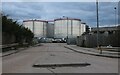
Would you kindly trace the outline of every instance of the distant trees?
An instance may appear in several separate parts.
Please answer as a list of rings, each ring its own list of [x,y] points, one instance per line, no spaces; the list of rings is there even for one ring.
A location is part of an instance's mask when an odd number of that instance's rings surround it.
[[[30,44],[31,43],[34,36],[34,34],[27,28],[23,27],[23,26],[18,24],[17,21],[13,21],[13,19],[9,19],[7,15],[3,15],[2,13],[2,32],[12,35],[14,35],[16,39],[15,43],[16,42],[17,43],[21,43],[21,44],[25,42]]]
[[[86,25],[86,33],[89,33],[90,31],[90,29],[88,25]]]

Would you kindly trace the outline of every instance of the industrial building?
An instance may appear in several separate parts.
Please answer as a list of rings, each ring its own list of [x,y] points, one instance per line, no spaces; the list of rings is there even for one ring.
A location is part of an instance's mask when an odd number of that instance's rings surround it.
[[[70,18],[58,18],[60,19],[55,19],[54,22],[54,38],[63,38],[76,37],[80,35],[80,31],[81,21],[80,19]]]
[[[86,33],[86,23],[83,23],[82,21],[82,24],[80,19],[74,18],[62,17],[64,18],[58,18],[50,21],[38,20],[24,20],[23,23],[24,26],[29,29],[34,33],[34,37],[36,37],[40,39],[44,39],[43,41],[47,39],[45,38],[53,38],[55,40],[56,38],[56,40],[60,39],[58,40],[62,39],[60,40],[65,41],[67,40],[69,42],[74,41],[75,43],[75,41],[77,37],[77,36],[81,36],[85,31]]]
[[[80,37],[85,31],[86,33],[86,23],[82,22],[80,26]]]
[[[47,28],[47,38],[54,38],[54,24],[52,23],[48,23]]]
[[[47,27],[48,22],[43,20],[24,20],[23,23],[24,26],[29,29],[34,33],[34,37],[46,37]]]

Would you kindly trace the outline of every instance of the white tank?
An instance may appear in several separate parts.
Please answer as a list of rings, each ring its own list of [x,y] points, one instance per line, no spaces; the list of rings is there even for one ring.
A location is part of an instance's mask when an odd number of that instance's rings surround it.
[[[33,21],[23,21],[23,23],[24,27],[30,29],[33,33]]]
[[[70,18],[58,18],[60,19],[55,19],[54,22],[54,38],[63,38],[72,37],[76,37],[80,35],[80,30],[81,20],[80,19]]]
[[[86,23],[83,23],[82,21],[80,28],[80,35],[82,35],[85,31],[86,33]]]
[[[25,20],[24,22],[23,20],[23,25],[27,28],[31,30],[34,34],[34,37],[46,37],[46,27],[48,23],[47,21],[39,20]]]

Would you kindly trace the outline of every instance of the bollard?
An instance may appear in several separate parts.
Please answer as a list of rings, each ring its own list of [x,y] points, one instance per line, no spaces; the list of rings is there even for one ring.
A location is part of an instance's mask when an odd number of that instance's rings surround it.
[[[100,52],[101,55],[102,53],[102,49],[100,44],[98,47],[98,49]]]

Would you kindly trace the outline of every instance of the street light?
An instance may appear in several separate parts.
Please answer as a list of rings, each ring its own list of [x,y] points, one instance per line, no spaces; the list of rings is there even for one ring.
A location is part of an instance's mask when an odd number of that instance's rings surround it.
[[[98,0],[96,0],[96,7],[97,19],[97,46],[99,46],[99,19],[98,6]]]
[[[68,39],[68,17],[64,16],[62,17],[67,19],[67,41]]]
[[[67,18],[67,45],[68,43],[68,16]]]
[[[67,37],[66,38],[68,44],[68,17],[64,16],[62,17],[67,19]]]
[[[116,9],[118,8],[114,7],[115,11],[115,26],[117,26],[116,20],[117,22],[116,17],[117,19],[117,13]]]
[[[34,21],[36,20],[32,19],[33,21],[33,32],[35,35],[34,30]]]
[[[44,32],[45,34],[44,29],[45,31],[44,26],[44,21],[43,23],[43,37],[45,37],[45,35]]]

